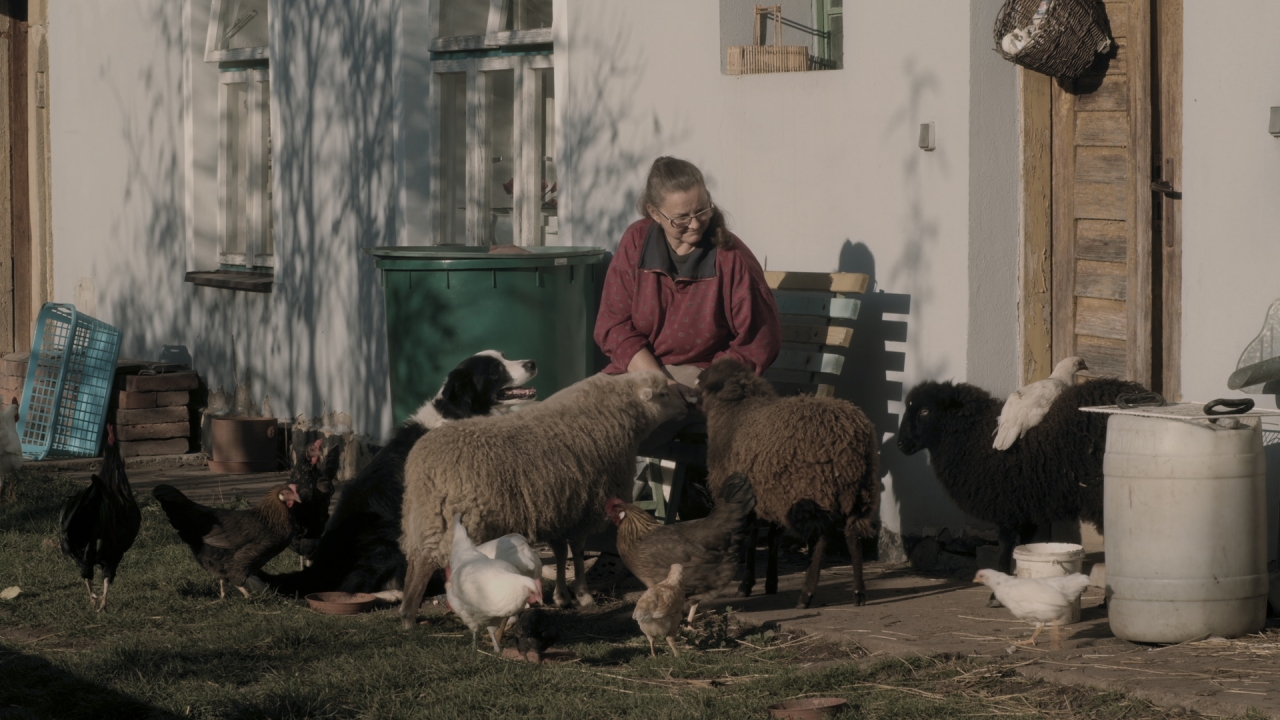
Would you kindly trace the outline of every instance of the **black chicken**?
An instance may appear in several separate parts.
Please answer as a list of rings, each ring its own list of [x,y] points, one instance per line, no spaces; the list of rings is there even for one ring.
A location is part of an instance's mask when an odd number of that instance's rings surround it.
[[[329,519],[331,499],[333,495],[340,453],[334,448],[325,455],[322,450],[323,440],[318,439],[306,448],[305,458],[294,463],[291,481],[296,486],[300,501],[292,512],[297,528],[297,532],[290,546],[300,557],[304,568],[310,564],[310,559],[318,544]]]
[[[271,489],[253,509],[237,510],[212,508],[193,502],[171,485],[158,485],[151,493],[159,501],[171,524],[178,532],[183,542],[189,546],[199,565],[219,579],[220,598],[225,598],[225,585],[228,580],[248,598],[249,592],[244,586],[248,577],[289,546],[297,529],[290,509],[299,501],[296,484],[285,484]]]
[[[91,484],[67,500],[62,509],[60,520],[60,538],[63,552],[73,558],[88,589],[91,604],[100,598],[91,589],[96,566],[101,567],[103,574],[103,590],[97,610],[105,610],[108,590],[124,553],[131,547],[140,529],[141,515],[129,484],[112,425],[108,424],[101,470],[91,478]]]

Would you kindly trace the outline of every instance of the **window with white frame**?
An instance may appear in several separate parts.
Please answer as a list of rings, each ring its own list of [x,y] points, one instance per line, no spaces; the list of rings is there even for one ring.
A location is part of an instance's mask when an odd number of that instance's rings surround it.
[[[429,111],[433,127],[429,147],[434,169],[429,200],[429,215],[439,244],[488,245],[498,244],[545,245],[558,233],[558,192],[554,135],[555,99],[551,45],[551,0],[449,0],[435,5]]]
[[[270,86],[268,64],[268,0],[212,0],[210,24],[206,47],[206,61],[219,63],[219,135],[217,176],[218,200],[217,224],[220,243],[219,261],[222,269],[268,272],[274,268],[274,230],[271,198],[272,178],[272,150],[270,120]]]
[[[274,268],[274,249],[271,204],[272,172],[269,109],[269,81],[267,69],[263,68],[220,73],[220,128],[218,168],[219,205],[218,230],[221,241],[220,261],[222,265],[246,269]]]

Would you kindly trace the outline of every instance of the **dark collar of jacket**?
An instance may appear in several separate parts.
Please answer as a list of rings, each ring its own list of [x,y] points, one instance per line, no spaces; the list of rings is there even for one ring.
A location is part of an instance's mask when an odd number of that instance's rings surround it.
[[[707,279],[716,277],[716,262],[717,250],[708,239],[704,238],[695,247],[686,263],[678,270],[670,255],[669,244],[660,225],[655,222],[650,225],[642,251],[639,266],[639,270],[663,272],[674,279],[695,280]]]

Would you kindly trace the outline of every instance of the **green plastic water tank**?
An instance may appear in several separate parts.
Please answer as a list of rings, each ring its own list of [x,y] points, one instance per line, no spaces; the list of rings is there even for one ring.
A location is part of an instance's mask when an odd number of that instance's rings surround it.
[[[394,420],[398,425],[438,391],[449,371],[469,355],[488,349],[500,350],[510,359],[532,359],[538,363],[538,374],[532,384],[542,399],[594,372],[594,345],[591,337],[604,270],[604,249],[589,247],[529,247],[527,252],[490,252],[488,247],[444,246],[368,248],[365,252],[376,257],[384,290]]]

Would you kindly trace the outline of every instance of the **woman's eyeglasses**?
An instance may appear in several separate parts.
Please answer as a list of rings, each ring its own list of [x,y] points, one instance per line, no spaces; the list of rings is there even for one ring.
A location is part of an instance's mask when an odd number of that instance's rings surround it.
[[[666,215],[659,209],[653,208],[663,217],[677,230],[683,231],[689,227],[692,222],[696,219],[701,222],[707,220],[715,207],[713,203],[706,208],[694,214],[678,216],[673,218]]]

